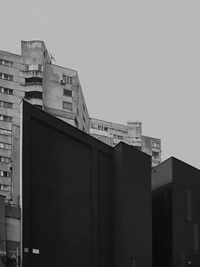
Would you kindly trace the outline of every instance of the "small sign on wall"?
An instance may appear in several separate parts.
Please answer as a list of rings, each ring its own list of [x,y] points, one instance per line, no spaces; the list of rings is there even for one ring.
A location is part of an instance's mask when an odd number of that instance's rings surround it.
[[[39,254],[39,249],[37,249],[33,248],[32,251],[33,254]]]

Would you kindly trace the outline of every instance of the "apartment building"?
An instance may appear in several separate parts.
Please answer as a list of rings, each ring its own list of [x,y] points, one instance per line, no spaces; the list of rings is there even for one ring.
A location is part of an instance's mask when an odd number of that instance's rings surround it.
[[[90,118],[90,134],[96,138],[107,144],[111,146],[115,146],[117,144],[121,141],[133,146],[138,149],[146,153],[152,157],[152,165],[153,167],[157,165],[161,162],[161,139],[142,135],[142,123],[137,121],[131,122],[127,122],[127,125],[124,125],[106,121],[92,118]]]
[[[89,133],[89,117],[77,71],[52,64],[52,59],[43,41],[21,41],[21,55],[16,54],[4,51],[0,51],[0,195],[5,196],[7,201],[18,204],[18,197],[12,195],[15,189],[13,185],[18,183],[19,167],[19,147],[20,103],[23,98],[37,107],[86,132]]]

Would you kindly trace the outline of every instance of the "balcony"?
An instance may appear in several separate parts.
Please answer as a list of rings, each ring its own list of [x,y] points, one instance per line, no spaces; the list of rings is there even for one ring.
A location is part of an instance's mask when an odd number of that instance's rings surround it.
[[[43,93],[39,91],[27,91],[29,92],[25,92],[25,97],[24,98],[28,100],[33,99],[42,99],[43,97]]]
[[[37,85],[38,86],[42,86],[43,82],[42,84],[43,79],[39,77],[33,77],[29,78],[25,78],[25,84],[23,85],[28,86]]]

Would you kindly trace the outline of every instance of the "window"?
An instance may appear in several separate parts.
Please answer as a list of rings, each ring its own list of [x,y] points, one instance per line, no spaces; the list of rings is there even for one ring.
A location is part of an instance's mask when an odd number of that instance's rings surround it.
[[[0,176],[2,177],[11,178],[11,172],[5,171],[0,170]]]
[[[4,185],[0,185],[0,189],[3,191],[11,192],[10,191],[10,186]]]
[[[11,144],[4,143],[0,142],[0,148],[5,149],[11,149]]]
[[[1,65],[9,67],[13,67],[13,62],[12,61],[8,61],[6,60],[0,59],[0,65]]]
[[[104,127],[104,131],[108,131],[108,127]]]
[[[31,98],[38,99],[42,99],[43,95],[43,93],[38,91],[28,91],[30,92],[25,92],[25,98],[28,99],[33,99]]]
[[[72,84],[73,80],[73,78],[71,76],[63,75],[62,83],[67,83]]]
[[[13,76],[8,74],[2,73],[0,73],[0,79],[11,81],[13,81]]]
[[[11,108],[13,108],[13,104],[9,102],[3,101],[0,100],[0,107]]]
[[[85,112],[85,105],[83,103],[83,109]]]
[[[159,152],[152,151],[152,156],[155,158],[159,158]]]
[[[72,91],[68,89],[64,89],[63,91],[63,95],[66,96],[72,97]]]
[[[83,114],[83,120],[85,123],[85,118]]]
[[[64,101],[63,102],[63,109],[66,109],[72,111],[72,103]]]
[[[79,109],[77,107],[77,116],[79,116]]]
[[[153,141],[152,143],[152,147],[157,148],[161,147],[160,146],[159,143]]]
[[[102,125],[98,125],[98,130],[103,130],[103,126]]]
[[[11,131],[9,130],[4,129],[0,129],[0,134],[2,135],[6,135],[11,136]]]
[[[11,161],[11,159],[7,157],[1,156],[0,157],[0,162],[5,163],[10,163]]]
[[[0,121],[12,122],[12,117],[5,115],[0,115]]]
[[[13,90],[8,88],[2,87],[0,87],[0,93],[8,94],[13,95]]]
[[[28,78],[25,78],[25,85],[28,85],[26,86],[31,85],[42,85],[42,83],[43,79],[39,77],[32,77]]]

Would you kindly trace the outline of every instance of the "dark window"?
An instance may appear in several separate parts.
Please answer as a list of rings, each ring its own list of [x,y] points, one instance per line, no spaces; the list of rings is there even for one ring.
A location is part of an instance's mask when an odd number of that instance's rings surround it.
[[[11,81],[13,81],[13,76],[8,74],[2,73],[0,73],[0,79]]]
[[[73,78],[71,76],[63,75],[62,83],[64,84],[67,83],[72,84],[73,80]]]
[[[33,77],[29,78],[25,78],[25,85],[42,85],[42,78],[38,77]]]
[[[72,111],[72,103],[64,101],[63,102],[63,109],[66,109]]]
[[[1,156],[0,157],[0,162],[5,163],[10,163],[11,161],[11,159],[7,157]]]
[[[6,60],[0,59],[0,65],[1,65],[9,67],[13,67],[13,62],[12,61],[8,61]]]
[[[33,98],[38,99],[42,99],[43,95],[43,93],[38,91],[31,91],[29,92],[25,92],[25,98],[28,99],[32,99]]]
[[[11,131],[9,130],[4,129],[0,129],[0,134],[3,135],[7,135],[11,136]]]
[[[13,90],[8,88],[2,87],[0,87],[0,93],[8,94],[13,95]]]
[[[11,173],[9,172],[0,170],[0,176],[3,177],[10,178],[11,177]]]
[[[0,107],[11,108],[13,108],[13,104],[9,102],[3,101],[0,100]]]
[[[63,91],[63,95],[66,96],[72,97],[72,91],[68,89],[64,89]]]
[[[5,149],[9,149],[7,150],[11,149],[11,144],[0,142],[0,148]]]
[[[159,152],[152,151],[152,156],[155,158],[159,158]]]
[[[0,190],[10,192],[11,189],[10,186],[6,185],[0,185]]]
[[[98,130],[103,130],[103,126],[102,125],[98,125]]]
[[[11,116],[1,115],[0,116],[0,121],[12,122],[12,117]]]

